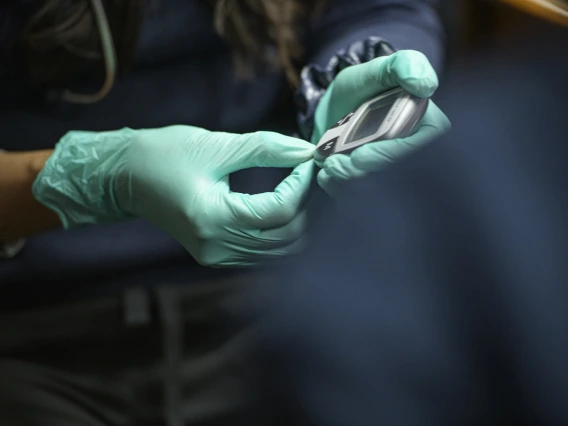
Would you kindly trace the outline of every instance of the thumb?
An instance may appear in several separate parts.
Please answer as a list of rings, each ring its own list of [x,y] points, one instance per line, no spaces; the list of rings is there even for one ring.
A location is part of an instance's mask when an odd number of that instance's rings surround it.
[[[231,155],[227,156],[226,168],[225,172],[228,174],[243,169],[255,167],[276,167],[285,168],[294,167],[312,158],[315,147],[310,143],[304,140],[287,136],[273,132],[257,132],[239,136],[239,138],[231,144]]]
[[[279,184],[273,192],[252,195],[248,194],[234,193],[229,194],[228,200],[238,222],[248,227],[259,229],[274,228],[286,225],[291,222],[298,213],[310,188],[314,172],[314,161],[307,161],[297,166],[291,174]]]
[[[421,52],[410,50],[396,52],[396,53],[387,58],[379,74],[379,84],[388,89],[400,86],[413,95],[423,98],[431,97],[438,88],[439,82],[436,72],[425,55]]]
[[[439,82],[435,71],[425,55],[417,51],[409,50],[403,50],[386,57],[381,57],[366,63],[347,68],[338,75],[334,83],[332,97],[343,102],[343,109],[347,111],[354,110],[363,103],[386,91],[400,86],[413,95],[424,98],[429,97],[437,90]]]

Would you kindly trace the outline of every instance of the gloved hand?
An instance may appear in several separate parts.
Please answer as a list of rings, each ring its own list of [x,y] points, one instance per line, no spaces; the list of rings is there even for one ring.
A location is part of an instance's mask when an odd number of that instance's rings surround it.
[[[109,132],[69,132],[56,146],[55,151],[34,183],[33,192],[37,200],[57,212],[65,228],[91,223],[107,222],[135,216],[147,218],[177,239],[200,264],[214,266],[249,266],[296,252],[300,247],[306,218],[301,206],[313,176],[312,156],[314,147],[307,142],[275,133],[263,132],[241,135],[213,132],[189,126],[172,126],[160,129],[140,130],[123,129]],[[253,195],[230,192],[228,174],[249,167],[297,167],[273,192]]]
[[[425,98],[432,96],[438,86],[438,79],[435,71],[425,56],[421,52],[406,50],[362,64],[349,67],[339,73],[322,98],[316,110],[312,143],[317,144],[325,132],[340,119],[357,108],[363,103],[388,90],[399,86],[416,96]],[[358,148],[349,155],[338,154],[328,157],[323,164],[318,164],[322,169],[318,174],[318,184],[332,196],[337,194],[343,182],[364,175],[370,171],[377,171],[411,151],[434,139],[450,129],[450,121],[431,100],[425,116],[414,135],[407,138],[367,144]]]

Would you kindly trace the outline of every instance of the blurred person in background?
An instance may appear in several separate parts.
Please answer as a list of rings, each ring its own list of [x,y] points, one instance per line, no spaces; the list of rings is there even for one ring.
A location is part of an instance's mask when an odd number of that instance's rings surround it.
[[[399,85],[422,98],[435,93],[444,56],[444,37],[435,1],[343,0],[316,1],[226,0],[111,1],[93,0],[13,0],[0,5],[2,56],[0,71],[0,156],[0,238],[4,260],[0,261],[0,410],[2,421],[11,425],[234,424],[247,400],[246,385],[233,377],[246,349],[246,333],[221,334],[230,307],[226,297],[239,282],[212,284],[223,273],[201,266],[230,267],[256,266],[300,251],[306,222],[305,199],[315,171],[311,160],[313,145],[327,128],[366,99]],[[318,170],[317,183],[333,196],[344,183],[373,169],[381,168],[444,132],[450,123],[433,103],[419,131],[410,139],[389,142],[387,151],[369,146],[354,156],[337,156]],[[201,288],[154,286],[159,283],[206,283]],[[243,176],[242,170],[261,167],[267,169]]]
[[[50,231],[31,239],[18,257],[20,244],[5,244],[4,255],[15,259],[0,264],[3,283],[73,280],[72,292],[91,287],[86,284],[120,276],[121,282],[154,280],[170,268],[175,282],[188,275],[186,250],[198,263],[213,266],[249,266],[299,251],[305,216],[301,206],[313,171],[308,161],[293,173],[270,178],[257,174],[244,185],[236,178],[229,184],[235,173],[251,167],[293,168],[311,158],[312,144],[273,133],[250,133],[265,129],[291,134],[298,129],[305,140],[315,143],[330,125],[368,98],[398,84],[420,96],[431,96],[438,86],[437,72],[443,64],[444,38],[434,1],[404,1],[366,0],[356,4],[339,0],[328,2],[209,1],[149,2],[127,1],[102,3],[98,0],[66,1],[7,2],[3,8],[3,60],[1,133],[5,153],[0,155],[0,241],[7,243],[61,226],[74,232]],[[433,132],[447,128],[447,119],[433,106],[417,137],[401,144],[394,141],[389,154],[365,153],[377,168],[430,139]],[[318,182],[329,194],[340,183],[362,173],[344,156],[337,156],[319,173]],[[298,88],[298,108],[290,103],[292,88]],[[209,277],[203,268],[191,268],[192,273]]]
[[[568,323],[568,184],[566,119],[568,90],[568,3],[508,2],[552,20],[536,20],[517,35],[517,45],[506,52],[493,48],[475,54],[455,68],[438,99],[452,119],[452,132],[435,143],[384,171],[354,182],[338,199],[339,211],[320,220],[318,230],[302,259],[286,269],[286,275],[262,302],[266,313],[256,367],[262,365],[261,400],[269,416],[261,424],[326,426],[425,425],[568,425],[568,335],[565,328]]]

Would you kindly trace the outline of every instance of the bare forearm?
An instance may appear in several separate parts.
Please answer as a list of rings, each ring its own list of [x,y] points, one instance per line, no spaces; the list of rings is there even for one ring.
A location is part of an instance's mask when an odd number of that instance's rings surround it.
[[[32,194],[32,186],[34,181],[52,152],[51,150],[10,153],[0,153],[0,242],[13,241],[59,225],[59,220],[56,214],[37,201]]]

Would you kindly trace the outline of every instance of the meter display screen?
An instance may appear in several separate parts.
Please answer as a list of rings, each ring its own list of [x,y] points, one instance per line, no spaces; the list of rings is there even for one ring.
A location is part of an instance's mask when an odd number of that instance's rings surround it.
[[[345,141],[345,145],[359,140],[367,138],[375,134],[379,129],[382,123],[388,114],[392,106],[399,96],[396,94],[380,100],[373,104],[366,110],[353,130],[349,139]]]
[[[331,127],[321,136],[314,153],[314,157],[319,166],[328,157],[335,154],[349,154],[355,149],[364,144],[407,137],[413,133],[426,112],[429,102],[429,98],[419,98],[399,87],[378,95],[359,105],[359,107],[348,114]]]

